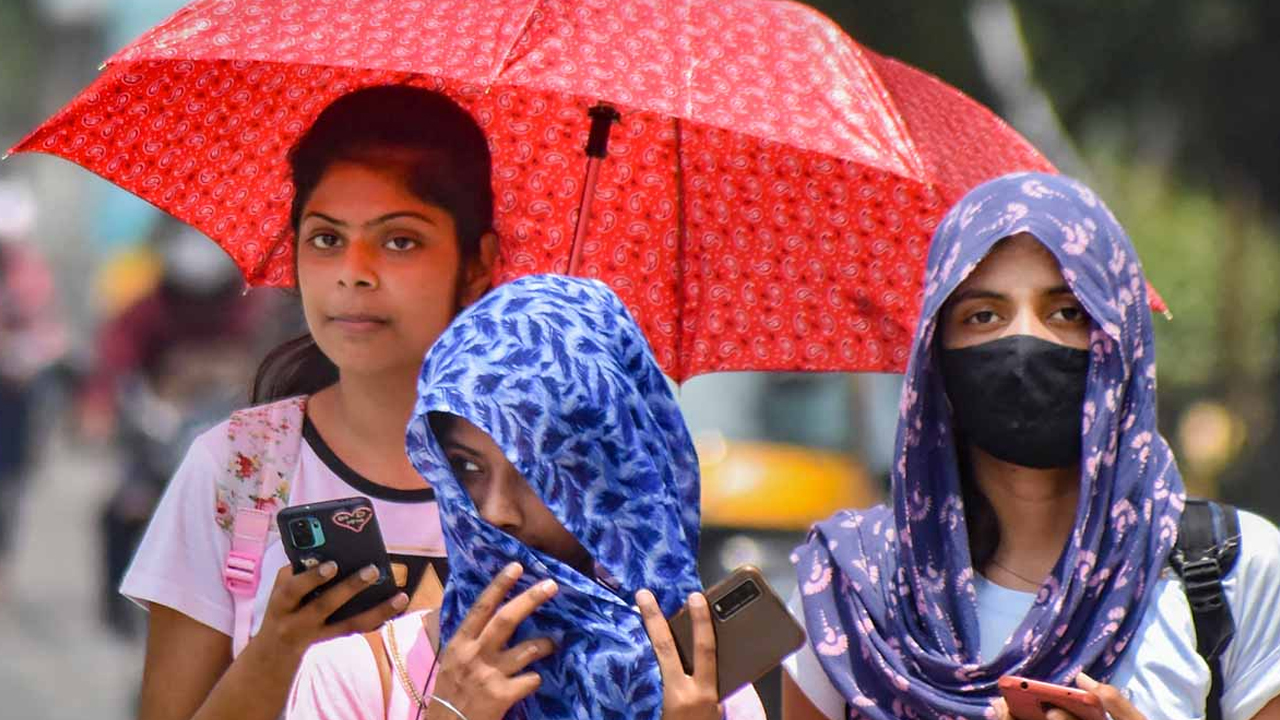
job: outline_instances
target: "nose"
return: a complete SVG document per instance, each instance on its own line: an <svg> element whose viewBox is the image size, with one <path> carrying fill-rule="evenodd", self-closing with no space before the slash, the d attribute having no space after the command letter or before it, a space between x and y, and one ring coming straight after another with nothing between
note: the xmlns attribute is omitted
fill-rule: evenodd
<svg viewBox="0 0 1280 720"><path fill-rule="evenodd" d="M358 241L350 242L347 250L343 255L343 263L338 280L340 285L350 288L363 288L372 289L378 286L378 275L376 269L376 258L377 250L368 243Z"/></svg>
<svg viewBox="0 0 1280 720"><path fill-rule="evenodd" d="M485 521L511 535L516 536L523 525L524 516L517 496L511 483L505 478L495 478L490 483L485 494L477 508L481 516Z"/></svg>
<svg viewBox="0 0 1280 720"><path fill-rule="evenodd" d="M1034 307L1018 306L1013 320L1005 329L1003 337L1026 335L1052 342L1058 341L1056 336L1039 315Z"/></svg>

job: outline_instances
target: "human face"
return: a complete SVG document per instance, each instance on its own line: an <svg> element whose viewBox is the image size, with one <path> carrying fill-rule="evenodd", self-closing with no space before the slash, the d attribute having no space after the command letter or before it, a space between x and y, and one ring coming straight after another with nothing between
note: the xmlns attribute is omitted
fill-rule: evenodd
<svg viewBox="0 0 1280 720"><path fill-rule="evenodd" d="M1028 335L1069 347L1086 350L1089 344L1090 318L1067 284L1055 257L1033 235L1022 233L1001 241L955 291L944 306L941 323L943 348L951 349L964 348L1016 335Z"/></svg>
<svg viewBox="0 0 1280 720"><path fill-rule="evenodd" d="M483 519L526 545L558 559L588 576L592 575L593 562L588 552L559 521L489 435L464 419L448 415L445 421L437 423L437 437L459 482L469 495Z"/></svg>
<svg viewBox="0 0 1280 720"><path fill-rule="evenodd" d="M411 194L397 168L339 161L328 168L303 208L298 235L297 268L303 308L309 329L322 351L344 373L371 375L389 372L416 372L425 353L461 307L474 300L487 286L487 267L482 258L463 271L454 220L448 212Z"/></svg>

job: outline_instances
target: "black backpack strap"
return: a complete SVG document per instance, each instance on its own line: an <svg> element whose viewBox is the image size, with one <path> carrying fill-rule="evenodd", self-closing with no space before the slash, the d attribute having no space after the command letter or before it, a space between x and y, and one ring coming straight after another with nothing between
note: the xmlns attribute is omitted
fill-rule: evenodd
<svg viewBox="0 0 1280 720"><path fill-rule="evenodd" d="M1197 651L1210 667L1212 681L1210 693L1206 701L1206 720L1222 720L1221 699L1224 689L1221 657L1235 633L1234 621L1221 582L1234 567L1239 555L1240 545L1239 519L1236 508L1204 499L1188 498L1170 563L1182 580L1191 609L1196 633Z"/></svg>

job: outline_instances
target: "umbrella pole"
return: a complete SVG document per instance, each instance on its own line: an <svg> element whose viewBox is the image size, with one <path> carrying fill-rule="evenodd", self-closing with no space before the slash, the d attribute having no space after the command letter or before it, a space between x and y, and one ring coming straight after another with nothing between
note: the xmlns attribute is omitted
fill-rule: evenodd
<svg viewBox="0 0 1280 720"><path fill-rule="evenodd" d="M620 115L616 109L606 103L599 103L588 111L592 121L586 151L588 160L573 242L570 251L568 274L576 277L579 273L585 239L589 227L591 199L595 190L602 161L606 157L609 135L613 123L620 119Z"/></svg>

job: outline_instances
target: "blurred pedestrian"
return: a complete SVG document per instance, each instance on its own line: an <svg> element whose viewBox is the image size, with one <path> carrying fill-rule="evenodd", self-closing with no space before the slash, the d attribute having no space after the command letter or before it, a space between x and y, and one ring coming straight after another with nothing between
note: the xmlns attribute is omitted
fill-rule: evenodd
<svg viewBox="0 0 1280 720"><path fill-rule="evenodd" d="M238 269L211 239L166 215L157 224L150 242L160 260L160 275L155 287L104 323L98 331L96 364L81 393L81 418L91 434L112 436L120 458L120 478L102 510L100 547L104 561L101 606L108 627L128 635L135 630L136 611L117 590L160 495L195 437L219 422L247 398L258 338L265 334L264 311L268 309L261 294L245 294Z"/></svg>
<svg viewBox="0 0 1280 720"><path fill-rule="evenodd" d="M1156 427L1155 351L1143 269L1124 231L1093 191L1061 175L1021 174L990 181L967 194L942 222L931 246L922 314L902 396L891 505L841 513L816 525L795 557L801 590L792 607L807 623L811 644L788 663L785 693L787 718L1000 717L1009 715L996 690L999 678L1012 675L1083 688L1115 718L1280 719L1280 530L1254 513L1186 501L1177 464ZM1189 538L1212 536L1213 553L1202 553ZM1213 577L1235 552L1239 557L1226 577ZM1239 535L1224 530L1237 518Z"/></svg>
<svg viewBox="0 0 1280 720"><path fill-rule="evenodd" d="M66 330L58 314L55 283L49 267L29 242L34 225L36 207L33 195L25 185L13 180L0 182L0 595L7 580L5 569L19 520L23 489L30 470L35 441L34 432L37 399L42 375L65 355L67 346Z"/></svg>

